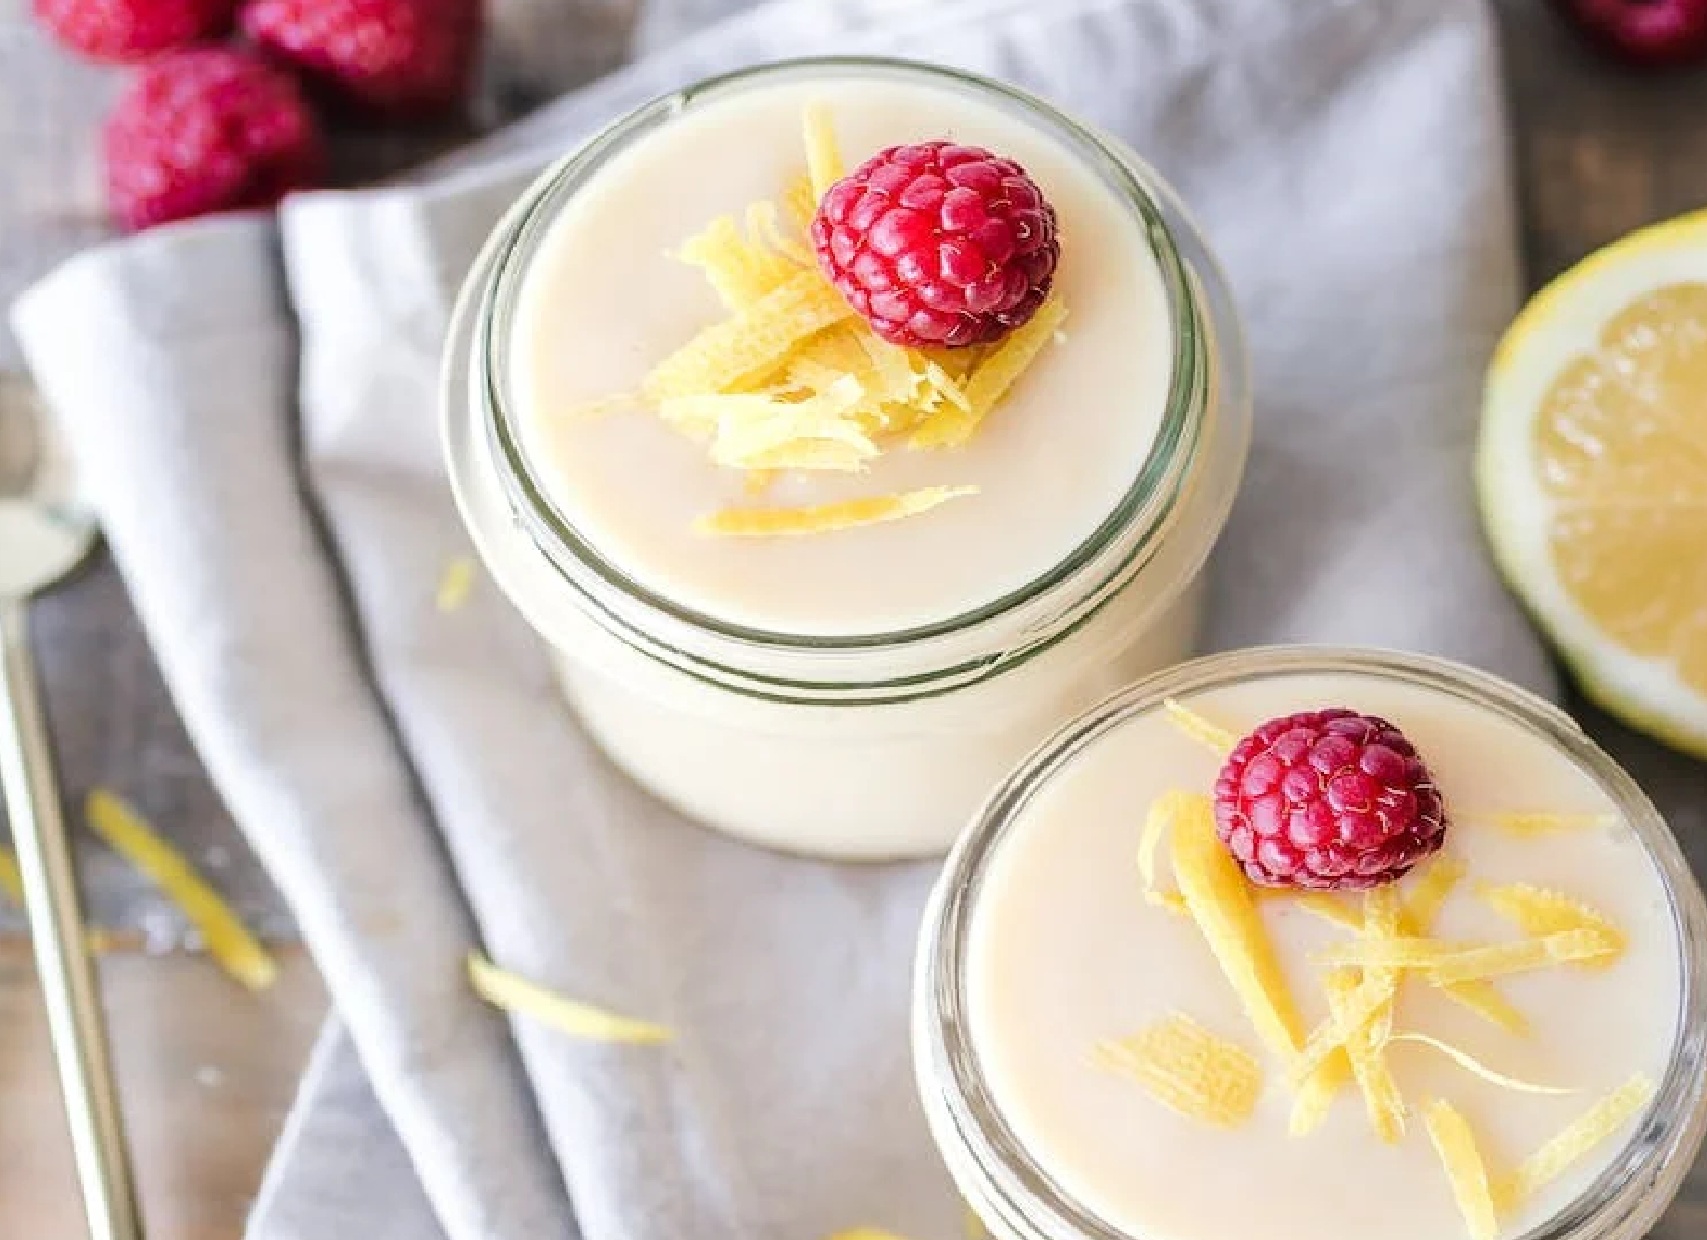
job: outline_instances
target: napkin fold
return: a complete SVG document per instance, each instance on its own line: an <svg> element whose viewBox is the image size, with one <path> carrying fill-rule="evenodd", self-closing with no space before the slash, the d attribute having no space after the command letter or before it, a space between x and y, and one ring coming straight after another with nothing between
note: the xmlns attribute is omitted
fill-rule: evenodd
<svg viewBox="0 0 1707 1240"><path fill-rule="evenodd" d="M1304 640L1394 645L1450 655L1549 691L1546 658L1488 567L1475 529L1468 463L1481 366L1516 302L1515 250L1496 62L1487 15L1476 0L779 0L664 48L402 188L297 198L278 221L221 220L162 231L81 255L25 296L13 314L20 341L78 456L173 692L214 778L300 919L344 1022L329 1031L250 1229L256 1240L355 1234L517 1240L582 1233L589 1240L807 1240L862 1223L920 1238L960 1234L960 1206L929 1143L911 1086L905 1019L912 939L932 865L837 867L752 851L685 822L614 772L558 702L540 644L488 584L450 614L433 606L441 573L468 549L446 489L435 436L437 354L457 284L498 213L536 168L627 108L685 81L756 60L825 51L912 55L989 73L1033 89L1130 142L1183 192L1223 257L1249 325L1258 408L1251 472L1212 570L1209 645ZM483 1009L462 983L463 954L476 943L504 965L565 993L672 1025L681 1038L667 1051L581 1043ZM661 40L704 15L700 0L642 21Z"/></svg>

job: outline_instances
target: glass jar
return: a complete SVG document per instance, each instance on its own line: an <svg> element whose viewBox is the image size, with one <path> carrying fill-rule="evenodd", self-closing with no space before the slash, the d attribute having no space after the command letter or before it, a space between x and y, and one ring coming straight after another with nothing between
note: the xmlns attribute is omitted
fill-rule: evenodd
<svg viewBox="0 0 1707 1240"><path fill-rule="evenodd" d="M1676 1195L1707 1130L1707 996L1702 981L1707 962L1707 903L1673 835L1637 785L1559 709L1494 677L1437 659L1389 653L1304 647L1259 649L1197 659L1131 686L1055 734L1000 786L952 851L924 916L915 979L912 1038L920 1096L936 1142L962 1195L998 1240L1139 1240L1103 1220L1059 1186L1007 1124L993 1096L968 1027L967 961L971 922L984 877L1007 832L1041 788L1098 738L1171 700L1280 675L1370 674L1446 695L1498 715L1567 756L1607 794L1646 851L1663 886L1680 953L1681 1000L1670 1059L1647 1113L1624 1148L1577 1198L1524 1240L1639 1240Z"/></svg>
<svg viewBox="0 0 1707 1240"><path fill-rule="evenodd" d="M1026 94L989 80L909 62L837 58L767 65L703 83L645 105L552 167L516 203L493 233L464 287L450 335L443 379L443 431L451 481L473 541L498 584L554 651L563 688L592 737L636 780L692 817L743 839L794 852L833 858L888 859L940 854L999 777L1044 734L1118 685L1190 655L1202 602L1201 568L1227 517L1242 471L1251 427L1247 369L1239 326L1223 279L1198 233L1166 186L1132 154ZM602 557L553 505L530 469L507 398L504 367L517 291L546 226L608 158L697 106L766 78L830 73L924 78L979 95L1069 145L1116 191L1159 260L1176 344L1166 410L1155 443L1116 509L1065 560L1021 589L978 609L905 631L829 637L760 631L720 622L643 587Z"/></svg>

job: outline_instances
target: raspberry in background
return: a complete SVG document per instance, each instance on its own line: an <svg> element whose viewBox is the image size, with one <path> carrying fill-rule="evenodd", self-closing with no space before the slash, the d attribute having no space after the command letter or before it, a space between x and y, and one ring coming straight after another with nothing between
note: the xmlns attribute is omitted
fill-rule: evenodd
<svg viewBox="0 0 1707 1240"><path fill-rule="evenodd" d="M238 16L243 31L267 54L290 65L328 96L360 112L393 120L433 119L456 111L467 99L479 55L482 20L481 0L249 0Z"/></svg>
<svg viewBox="0 0 1707 1240"><path fill-rule="evenodd" d="M1666 67L1693 64L1707 60L1707 0L1553 0L1554 5L1603 51L1630 64L1643 67Z"/></svg>
<svg viewBox="0 0 1707 1240"><path fill-rule="evenodd" d="M36 18L63 45L86 56L107 61L134 61L221 34L231 28L237 0L32 0Z"/></svg>
<svg viewBox="0 0 1707 1240"><path fill-rule="evenodd" d="M1442 798L1414 745L1388 721L1342 708L1329 708L1270 720L1239 742L1223 767L1215 786L1215 813L1218 835L1252 882L1266 886L1324 889L1364 889L1396 880L1443 844L1446 824Z"/></svg>
<svg viewBox="0 0 1707 1240"><path fill-rule="evenodd" d="M1043 302L1052 283L1059 256L1056 214L1036 184L1017 163L978 147L937 141L887 148L826 190L811 228L813 244L825 274L882 338L906 347L941 345L956 347L991 342L1026 322Z"/></svg>
<svg viewBox="0 0 1707 1240"><path fill-rule="evenodd" d="M118 223L132 230L218 211L270 207L289 191L317 184L324 171L323 142L299 87L287 74L247 51L210 47L167 54L145 66L117 103L105 126L104 145L109 204Z"/></svg>

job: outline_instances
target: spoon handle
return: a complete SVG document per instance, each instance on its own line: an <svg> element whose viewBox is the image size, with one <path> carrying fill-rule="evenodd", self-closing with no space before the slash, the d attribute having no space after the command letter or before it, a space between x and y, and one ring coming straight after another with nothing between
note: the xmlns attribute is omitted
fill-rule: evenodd
<svg viewBox="0 0 1707 1240"><path fill-rule="evenodd" d="M56 785L53 761L29 646L24 602L0 599L0 778L21 869L32 940L92 1240L140 1240L141 1232L133 1192L125 1141L110 1070L102 1013L94 986L90 958L83 931L67 832Z"/></svg>

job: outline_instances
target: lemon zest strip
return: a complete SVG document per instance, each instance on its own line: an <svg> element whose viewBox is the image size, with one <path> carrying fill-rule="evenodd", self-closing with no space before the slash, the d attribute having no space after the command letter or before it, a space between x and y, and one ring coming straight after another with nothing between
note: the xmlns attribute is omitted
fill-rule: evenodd
<svg viewBox="0 0 1707 1240"><path fill-rule="evenodd" d="M1372 992L1381 996L1373 1011L1351 1029L1343 1048L1363 1097L1371 1126L1380 1140L1390 1144L1398 1142L1404 1134L1405 1106L1386 1059L1384 1041L1379 1025L1383 1010L1390 1009L1392 994L1391 982L1381 977L1366 977L1360 985L1352 969L1331 970L1324 980L1332 1012L1341 1024L1351 1024L1354 1003L1361 1002L1361 995Z"/></svg>
<svg viewBox="0 0 1707 1240"><path fill-rule="evenodd" d="M1486 825L1511 835L1526 838L1561 832L1611 827L1619 820L1613 815L1590 813L1562 813L1539 811L1501 811L1495 812L1460 814L1458 818L1473 825Z"/></svg>
<svg viewBox="0 0 1707 1240"><path fill-rule="evenodd" d="M1262 1089L1262 1072L1257 1060L1240 1046L1213 1033L1182 1013L1175 1013L1135 1035L1100 1042L1095 1049L1095 1062L1101 1067L1132 1079L1160 1104L1189 1119L1220 1128L1233 1128L1245 1122L1254 1111Z"/></svg>
<svg viewBox="0 0 1707 1240"><path fill-rule="evenodd" d="M1334 1099L1345 1084L1354 1079L1351 1063L1343 1047L1335 1047L1303 1080L1297 1089L1289 1117L1288 1136L1300 1137L1310 1134L1326 1117Z"/></svg>
<svg viewBox="0 0 1707 1240"><path fill-rule="evenodd" d="M1430 981L1438 985L1488 978L1602 956L1616 949L1602 933L1591 929L1576 929L1508 943L1466 944L1413 936L1362 940L1335 945L1318 953L1316 959L1325 965L1425 970Z"/></svg>
<svg viewBox="0 0 1707 1240"><path fill-rule="evenodd" d="M20 907L24 905L25 898L21 872L16 854L10 849L0 845L0 889L12 902Z"/></svg>
<svg viewBox="0 0 1707 1240"><path fill-rule="evenodd" d="M435 604L439 612L448 614L459 609L467 602L476 580L476 565L471 556L456 556L445 565L435 595Z"/></svg>
<svg viewBox="0 0 1707 1240"><path fill-rule="evenodd" d="M228 975L251 990L264 990L276 980L277 964L265 947L255 938L227 902L197 873L186 858L154 831L138 813L113 792L95 788L85 800L86 822L106 843L156 884L199 932L209 953Z"/></svg>
<svg viewBox="0 0 1707 1240"><path fill-rule="evenodd" d="M1460 858L1437 853L1425 864L1404 899L1404 933L1426 935L1430 933L1445 901L1467 872L1467 864Z"/></svg>
<svg viewBox="0 0 1707 1240"><path fill-rule="evenodd" d="M1459 1112L1444 1100L1435 1100L1424 1111L1425 1128L1446 1172L1454 1198L1463 1216L1473 1240L1493 1240L1498 1228L1494 1194L1490 1186L1486 1165L1467 1122Z"/></svg>
<svg viewBox="0 0 1707 1240"><path fill-rule="evenodd" d="M1199 794L1183 805L1173 824L1170 843L1175 878L1194 919L1263 1042L1289 1060L1302 1044L1301 1022L1277 958L1242 872L1217 838L1210 799Z"/></svg>
<svg viewBox="0 0 1707 1240"><path fill-rule="evenodd" d="M695 531L709 535L748 537L797 535L836 531L907 518L959 498L979 493L976 487L933 486L909 492L818 505L789 508L727 508L695 520Z"/></svg>
<svg viewBox="0 0 1707 1240"><path fill-rule="evenodd" d="M675 1040L673 1030L658 1024L626 1017L596 1006L569 999L495 965L478 953L470 953L466 962L468 978L476 994L496 1007L529 1017L572 1037L589 1041L636 1045L661 1045Z"/></svg>
<svg viewBox="0 0 1707 1240"><path fill-rule="evenodd" d="M1588 967L1606 967L1614 962L1626 946L1626 936L1611 920L1594 908L1560 892L1523 883L1496 885L1483 883L1477 886L1478 897L1498 914L1514 922L1528 936L1541 936L1575 930L1587 930L1601 935L1609 946L1608 953L1583 961Z"/></svg>
<svg viewBox="0 0 1707 1240"><path fill-rule="evenodd" d="M943 448L964 446L1008 391L1052 341L1068 310L1058 295L1050 295L1027 322L1008 334L980 363L965 382L964 391L967 407L943 407L922 423L909 440L914 448Z"/></svg>
<svg viewBox="0 0 1707 1240"><path fill-rule="evenodd" d="M1645 1074L1638 1073L1607 1095L1550 1139L1495 1185L1495 1198L1507 1209L1518 1206L1565 1171L1569 1166L1641 1112L1654 1095L1656 1086Z"/></svg>
<svg viewBox="0 0 1707 1240"><path fill-rule="evenodd" d="M1465 1070L1493 1085L1517 1092L1546 1095L1567 1095L1578 1091L1568 1088L1529 1082L1501 1073L1487 1066L1462 1049L1442 1040L1419 1032L1408 1031L1390 1035L1389 1043L1409 1043L1428 1047L1448 1057Z"/></svg>
<svg viewBox="0 0 1707 1240"><path fill-rule="evenodd" d="M1229 754L1236 745L1238 738L1235 734L1173 698L1165 698L1163 704L1163 710L1167 721L1186 736L1201 743L1223 757Z"/></svg>
<svg viewBox="0 0 1707 1240"><path fill-rule="evenodd" d="M832 185L844 176L843 162L829 109L822 101L813 100L806 105L804 111L804 132L808 171L814 200L819 201Z"/></svg>

